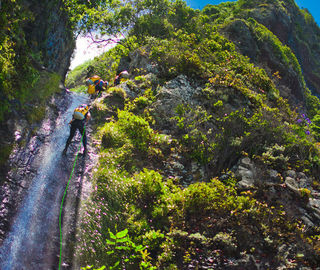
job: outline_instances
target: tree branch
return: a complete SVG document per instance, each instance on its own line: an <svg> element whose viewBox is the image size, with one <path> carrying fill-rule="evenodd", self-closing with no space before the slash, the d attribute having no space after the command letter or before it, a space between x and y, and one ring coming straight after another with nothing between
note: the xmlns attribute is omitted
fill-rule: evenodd
<svg viewBox="0 0 320 270"><path fill-rule="evenodd" d="M110 44L115 43L119 43L121 39L120 39L116 37L110 37L106 39L100 38L95 38L91 31L90 33L89 31L88 36L90 38L91 42L88 47L89 47L94 44L102 44L104 47ZM125 36L121 33L121 34L123 37Z"/></svg>

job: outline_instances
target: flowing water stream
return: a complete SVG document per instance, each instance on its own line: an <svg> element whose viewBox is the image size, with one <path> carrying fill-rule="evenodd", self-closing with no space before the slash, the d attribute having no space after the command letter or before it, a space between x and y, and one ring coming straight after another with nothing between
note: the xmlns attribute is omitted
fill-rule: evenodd
<svg viewBox="0 0 320 270"><path fill-rule="evenodd" d="M36 155L36 159L39 164L36 174L29 186L28 190L14 218L10 232L7 235L0 248L0 270L45 270L58 269L59 251L59 227L58 223L61 200L72 170L73 163L80 141L79 134L76 143L71 144L66 157L61 154L67 138L69 134L69 127L67 123L70 121L74 108L80 104L88 102L87 96L83 95L71 94L71 100L69 107L56 119L55 128L50 130L45 121L41 128L44 130L49 130L44 142ZM74 216L78 209L72 209L76 204L66 202L63 214L63 228L66 228L66 222L69 216ZM81 183L75 183L72 178L69 189L81 189ZM85 158L78 157L79 161L76 166L83 166ZM78 168L78 170L83 172L83 168ZM71 232L64 232L64 236Z"/></svg>

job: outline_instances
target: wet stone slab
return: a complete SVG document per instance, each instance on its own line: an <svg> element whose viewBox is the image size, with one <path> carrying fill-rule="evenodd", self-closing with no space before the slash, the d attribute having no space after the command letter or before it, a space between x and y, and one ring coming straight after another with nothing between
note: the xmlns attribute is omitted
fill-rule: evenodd
<svg viewBox="0 0 320 270"><path fill-rule="evenodd" d="M46 117L41 123L36 126L29 126L27 122L23 120L21 120L14 122L12 119L11 127L16 130L11 132L16 135L12 139L16 141L16 146L9 157L8 166L10 168L5 177L5 183L0 188L0 246L4 238L10 227L19 205L25 196L28 189L39 168L42 158L39 154L41 149L50 138L50 136L56 127L56 119L70 104L71 100L71 96L66 93L56 95L50 102L55 103L54 107L60 108L60 112L58 112L48 109L46 113ZM34 130L37 130L33 136ZM47 106L50 108L53 106Z"/></svg>

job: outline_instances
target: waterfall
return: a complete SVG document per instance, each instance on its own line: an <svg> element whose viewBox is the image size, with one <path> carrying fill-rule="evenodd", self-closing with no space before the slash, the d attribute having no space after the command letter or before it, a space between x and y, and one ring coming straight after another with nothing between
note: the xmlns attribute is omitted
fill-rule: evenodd
<svg viewBox="0 0 320 270"><path fill-rule="evenodd" d="M61 199L71 172L74 158L80 142L70 147L66 157L62 155L62 152L69 134L69 127L67 123L71 120L73 111L78 105L88 102L86 95L72 94L72 101L70 105L56 120L55 128L42 145L40 151L37 152L39 165L37 172L31 183L22 203L21 204L13 221L11 229L0 248L0 270L32 270L37 269L42 270L57 269L57 264L59 252L59 226L58 222ZM64 216L68 215L68 212L75 212L75 209L64 209ZM46 121L41 128L46 129ZM75 184L71 181L70 185Z"/></svg>

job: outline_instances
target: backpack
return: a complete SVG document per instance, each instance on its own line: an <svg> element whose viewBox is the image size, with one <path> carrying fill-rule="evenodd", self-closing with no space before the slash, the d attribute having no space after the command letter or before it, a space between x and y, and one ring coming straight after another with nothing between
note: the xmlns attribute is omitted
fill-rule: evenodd
<svg viewBox="0 0 320 270"><path fill-rule="evenodd" d="M96 90L95 87L96 86L97 86L104 82L101 79L98 75L95 75L93 76L88 79L87 79L86 83L88 86L88 91L87 91L90 95L94 94Z"/></svg>
<svg viewBox="0 0 320 270"><path fill-rule="evenodd" d="M96 81L102 79L97 75L95 75L86 79L85 84L88 86L94 84Z"/></svg>
<svg viewBox="0 0 320 270"><path fill-rule="evenodd" d="M125 70L121 72L121 78L129 78L129 74L128 71Z"/></svg>
<svg viewBox="0 0 320 270"><path fill-rule="evenodd" d="M93 94L95 93L95 85L94 84L90 84L88 87L88 91L87 89L88 94L92 95Z"/></svg>
<svg viewBox="0 0 320 270"><path fill-rule="evenodd" d="M98 75L95 75L89 78L89 81L90 79L93 83L94 82L101 79Z"/></svg>
<svg viewBox="0 0 320 270"><path fill-rule="evenodd" d="M93 76L88 79L88 81L93 82L90 84L94 85L98 85L100 81L102 81L100 77L96 75Z"/></svg>
<svg viewBox="0 0 320 270"><path fill-rule="evenodd" d="M84 104L80 106L75 109L73 114L73 118L77 120L84 120L85 116L88 112L89 110L89 106Z"/></svg>

